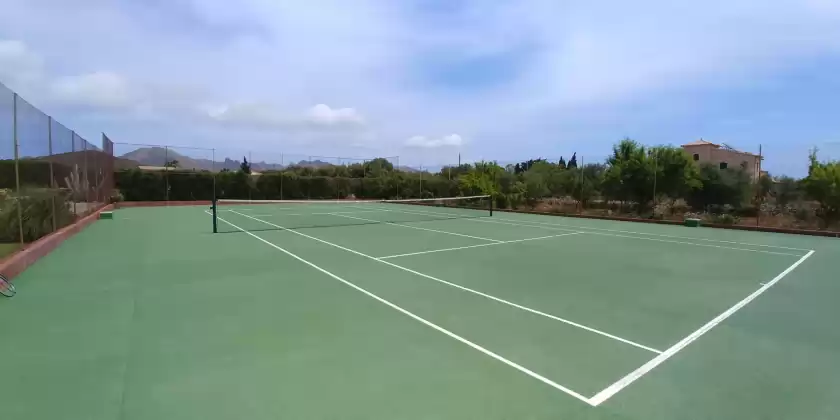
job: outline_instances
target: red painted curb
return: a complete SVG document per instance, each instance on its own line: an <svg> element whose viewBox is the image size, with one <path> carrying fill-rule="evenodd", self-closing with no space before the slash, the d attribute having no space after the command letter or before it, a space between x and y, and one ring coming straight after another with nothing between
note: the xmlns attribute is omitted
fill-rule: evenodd
<svg viewBox="0 0 840 420"><path fill-rule="evenodd" d="M48 254L56 248L63 242L82 230L99 218L99 214L103 211L108 211L112 209L112 205L108 205L103 207L91 214L86 216L72 224L67 226L41 238L0 262L0 273L3 273L8 279L12 279L21 273L27 268Z"/></svg>

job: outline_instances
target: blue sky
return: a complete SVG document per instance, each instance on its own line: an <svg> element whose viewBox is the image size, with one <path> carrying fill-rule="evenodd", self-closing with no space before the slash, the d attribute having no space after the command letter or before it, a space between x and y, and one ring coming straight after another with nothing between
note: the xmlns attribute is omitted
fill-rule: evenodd
<svg viewBox="0 0 840 420"><path fill-rule="evenodd" d="M615 142L627 136L649 145L685 143L700 138L757 153L760 144L766 154L765 168L776 174L805 175L808 150L816 145L825 157L840 159L840 2L831 0L721 1L692 2L646 1L561 2L544 0L308 1L256 0L5 0L0 18L0 81L95 144L103 131L116 141L216 148L221 156L237 157L251 151L253 159L276 160L278 155L400 156L400 164L436 166L463 160L488 159L509 162L537 157L556 159L576 152L587 161L603 160ZM0 120L7 113L0 97Z"/></svg>

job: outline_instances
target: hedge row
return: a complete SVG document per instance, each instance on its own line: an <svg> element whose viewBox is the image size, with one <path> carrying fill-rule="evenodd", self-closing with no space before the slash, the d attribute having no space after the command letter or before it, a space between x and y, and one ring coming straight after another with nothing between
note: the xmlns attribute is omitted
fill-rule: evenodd
<svg viewBox="0 0 840 420"><path fill-rule="evenodd" d="M317 176L302 176L292 172L267 172L256 176L238 172L153 172L137 170L124 170L115 173L116 186L126 201L197 200L212 200L215 184L215 197L234 199L339 199L350 197L371 199L438 197L455 196L459 193L457 181L427 174L416 174L397 172L385 173L377 177L357 178Z"/></svg>

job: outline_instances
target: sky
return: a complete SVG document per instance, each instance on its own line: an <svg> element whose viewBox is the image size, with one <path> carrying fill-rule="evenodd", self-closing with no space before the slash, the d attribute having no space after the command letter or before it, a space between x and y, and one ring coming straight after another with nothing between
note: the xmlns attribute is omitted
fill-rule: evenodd
<svg viewBox="0 0 840 420"><path fill-rule="evenodd" d="M81 136L98 145L102 131L117 142L215 148L217 158L250 154L253 160L293 159L310 155L354 157L399 156L400 165L431 166L482 159L505 163L541 157L555 160L576 153L585 163L604 160L615 143L626 136L646 145L680 145L700 138L755 153L764 151L764 168L777 175L805 176L809 149L817 147L822 157L840 159L840 2L833 0L757 0L686 2L662 1L448 0L3 0L0 16L0 82ZM9 97L0 89L0 128L8 132ZM204 158L208 152L181 150Z"/></svg>

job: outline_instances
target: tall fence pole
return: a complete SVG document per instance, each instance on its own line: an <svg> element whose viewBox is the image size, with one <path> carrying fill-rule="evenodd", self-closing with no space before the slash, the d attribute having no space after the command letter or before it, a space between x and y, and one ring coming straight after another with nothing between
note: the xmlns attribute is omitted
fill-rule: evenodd
<svg viewBox="0 0 840 420"><path fill-rule="evenodd" d="M169 164L168 153L168 146L164 146L165 151L164 168L165 189L165 193L164 197L167 202L169 201L169 173L168 168Z"/></svg>
<svg viewBox="0 0 840 420"><path fill-rule="evenodd" d="M283 176L285 171L284 168L284 156L282 152L280 155L280 199L283 200L283 180L284 176Z"/></svg>
<svg viewBox="0 0 840 420"><path fill-rule="evenodd" d="M761 181L762 175L761 166L763 158L762 157L762 146L760 143L759 147L758 166L758 171L756 179L757 184L756 193L758 196L756 202L757 207L756 216L756 226L760 226L760 222L762 206L765 197L764 195L765 191L761 191L762 182Z"/></svg>
<svg viewBox="0 0 840 420"><path fill-rule="evenodd" d="M213 185L212 197L211 197L213 205L215 212L215 206L217 197L216 196L216 178L217 174L215 168L215 148L213 148L211 152L211 174L213 178L213 182L212 187ZM214 222L215 224L215 217Z"/></svg>
<svg viewBox="0 0 840 420"><path fill-rule="evenodd" d="M72 185L68 185L71 190L71 198L73 205L73 209L74 219L78 215L77 211L76 198L76 192L72 190ZM71 131L71 150L72 156L75 156L76 136L75 131ZM76 175L78 175L78 163L74 163L74 167L73 169Z"/></svg>
<svg viewBox="0 0 840 420"><path fill-rule="evenodd" d="M420 172L419 179L419 194L418 198L423 198L423 165L421 164L419 168Z"/></svg>
<svg viewBox="0 0 840 420"><path fill-rule="evenodd" d="M83 177L81 181L83 187L85 191L84 195L85 199L85 204L84 213L87 214L90 209L89 208L91 201L90 187L89 178L89 170L87 158L87 141L83 139L82 147L83 159Z"/></svg>
<svg viewBox="0 0 840 420"><path fill-rule="evenodd" d="M57 211L56 206L55 197L51 192L52 228L52 232L58 229L57 225L56 212ZM48 116L48 155L51 156L53 155L52 144L52 117ZM54 178L53 158L49 159L50 183L51 189L56 190L56 184Z"/></svg>
<svg viewBox="0 0 840 420"><path fill-rule="evenodd" d="M585 192L584 193L585 184L584 169L585 165L583 156L581 155L579 169L580 167L580 187L578 203L579 213L582 213L584 206L583 200Z"/></svg>
<svg viewBox="0 0 840 420"><path fill-rule="evenodd" d="M17 118L17 104L18 96L15 92L13 95L13 135L14 153L15 171L16 195L18 214L18 220L19 240L22 246L24 243L24 239L22 221L22 200L20 189L19 157L19 144Z"/></svg>
<svg viewBox="0 0 840 420"><path fill-rule="evenodd" d="M658 160L656 152L652 153L654 160L654 166L653 199L653 207L655 211L655 209L657 204L656 191L657 187L658 165Z"/></svg>

